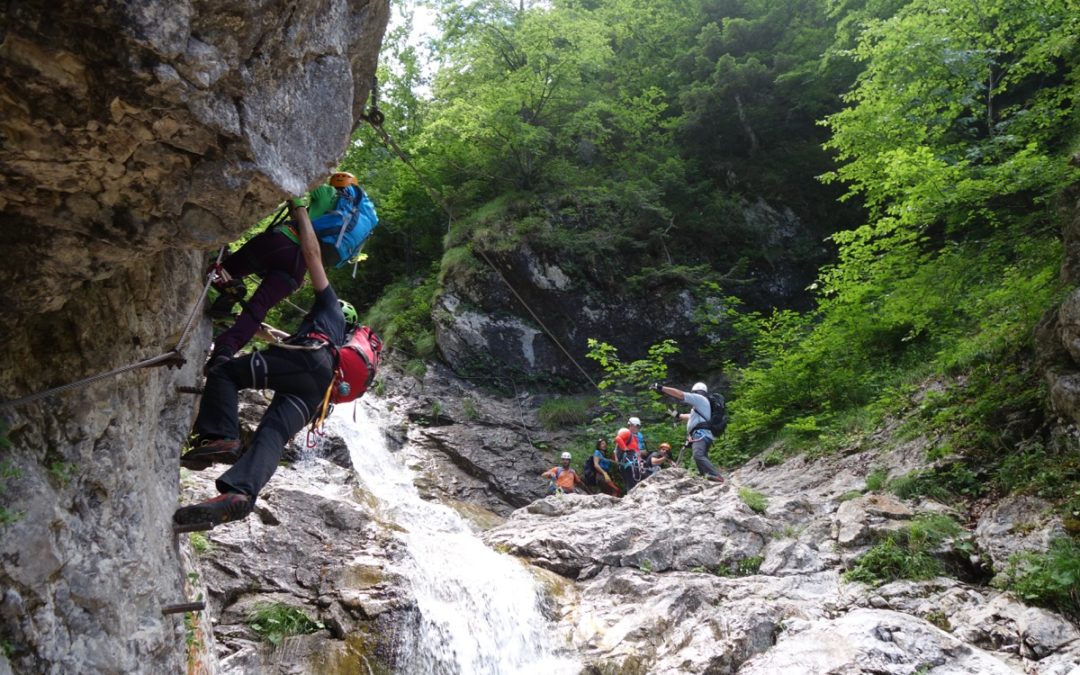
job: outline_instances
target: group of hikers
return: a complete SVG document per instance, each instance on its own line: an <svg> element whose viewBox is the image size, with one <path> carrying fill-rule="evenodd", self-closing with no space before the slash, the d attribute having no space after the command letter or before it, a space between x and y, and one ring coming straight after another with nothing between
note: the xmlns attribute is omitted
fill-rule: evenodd
<svg viewBox="0 0 1080 675"><path fill-rule="evenodd" d="M373 207L353 174L337 172L303 199L290 200L269 226L211 270L218 297L209 309L212 316L229 317L238 303L243 309L232 325L218 335L204 369L206 377L190 450L179 459L182 466L197 471L216 463L233 465L215 481L219 495L203 502L179 508L172 518L177 525L215 525L244 518L251 513L258 495L274 473L286 443L308 423L320 425L333 404L351 401L363 394L373 379L381 350L381 341L367 326L359 326L357 312L351 304L338 298L327 277L323 257L340 267L354 257L378 221ZM314 289L314 305L291 336L263 323L268 310L301 286L307 273ZM238 417L239 391L247 388L269 389L275 393L247 447L241 443ZM239 351L258 333L271 344L267 349L238 356ZM243 278L255 273L262 281L248 299Z"/></svg>
<svg viewBox="0 0 1080 675"><path fill-rule="evenodd" d="M626 427L620 429L615 436L614 454L609 454L608 440L602 437L597 440L592 454L585 460L581 474L571 467L572 455L568 452L561 453L561 464L542 473L540 477L549 480L549 493L572 493L581 488L587 491L597 491L617 497L627 493L640 483L666 466L674 466L677 461L668 442L660 443L655 451L648 452L644 436L641 431L641 420L636 416L628 418ZM686 423L686 447L690 448L695 465L702 476L711 481L722 483L724 479L708 457L708 450L726 426L726 411L723 397L718 393L710 394L705 382L698 382L687 392L657 383L652 388L655 392L691 406L689 412L670 411L674 421ZM617 469L622 485L621 489L613 475Z"/></svg>

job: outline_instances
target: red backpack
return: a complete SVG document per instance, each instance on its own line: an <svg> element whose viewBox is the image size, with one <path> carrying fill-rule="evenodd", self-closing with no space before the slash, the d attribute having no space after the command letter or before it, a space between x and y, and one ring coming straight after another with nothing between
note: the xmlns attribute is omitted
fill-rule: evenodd
<svg viewBox="0 0 1080 675"><path fill-rule="evenodd" d="M332 402L336 404L350 402L360 397L369 388L378 368L383 341L367 326L360 326L347 335L345 343L337 349L337 365L332 390Z"/></svg>

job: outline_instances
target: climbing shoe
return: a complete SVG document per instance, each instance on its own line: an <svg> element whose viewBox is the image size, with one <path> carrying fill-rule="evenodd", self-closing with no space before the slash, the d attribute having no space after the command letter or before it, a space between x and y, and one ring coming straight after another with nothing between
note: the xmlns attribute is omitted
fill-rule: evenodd
<svg viewBox="0 0 1080 675"><path fill-rule="evenodd" d="M238 493L225 493L200 503L179 508L174 512L173 522L178 525L189 525L205 523L216 525L242 519L249 515L253 509L251 498L244 494Z"/></svg>
<svg viewBox="0 0 1080 675"><path fill-rule="evenodd" d="M180 458L180 465L193 471L200 471L215 463L228 464L234 464L242 454L241 444L239 440L231 439L215 439L202 442Z"/></svg>
<svg viewBox="0 0 1080 675"><path fill-rule="evenodd" d="M246 288L242 279L230 279L223 282L215 282L214 287L218 292L218 296L208 308L209 317L217 319L231 317L234 306L238 303L243 303L246 293Z"/></svg>

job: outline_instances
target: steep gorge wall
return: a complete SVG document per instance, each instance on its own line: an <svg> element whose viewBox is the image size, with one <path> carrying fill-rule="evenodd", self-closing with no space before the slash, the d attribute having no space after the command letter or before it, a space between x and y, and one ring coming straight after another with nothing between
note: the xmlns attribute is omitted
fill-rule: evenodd
<svg viewBox="0 0 1080 675"><path fill-rule="evenodd" d="M5 3L0 27L0 236L6 259L0 269L2 287L0 399L8 400L155 355L173 346L199 296L209 252L239 234L283 197L318 181L341 158L366 101L389 11L388 0L266 0L259 2L120 2ZM0 451L0 672L174 672L182 668L184 632L179 618L161 616L162 605L181 601L182 576L168 522L176 503L179 447L192 419L193 397L175 393L175 385L195 383L210 330L200 319L183 353L184 367L141 370L16 408L0 409L7 442Z"/></svg>

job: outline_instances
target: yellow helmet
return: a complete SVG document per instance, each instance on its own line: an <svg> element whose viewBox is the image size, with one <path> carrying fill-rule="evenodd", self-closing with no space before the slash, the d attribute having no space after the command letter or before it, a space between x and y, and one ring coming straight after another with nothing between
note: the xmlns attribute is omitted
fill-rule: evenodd
<svg viewBox="0 0 1080 675"><path fill-rule="evenodd" d="M353 174L346 172L336 172L330 176L328 183L335 188L343 188L352 185L360 185L357 179Z"/></svg>

